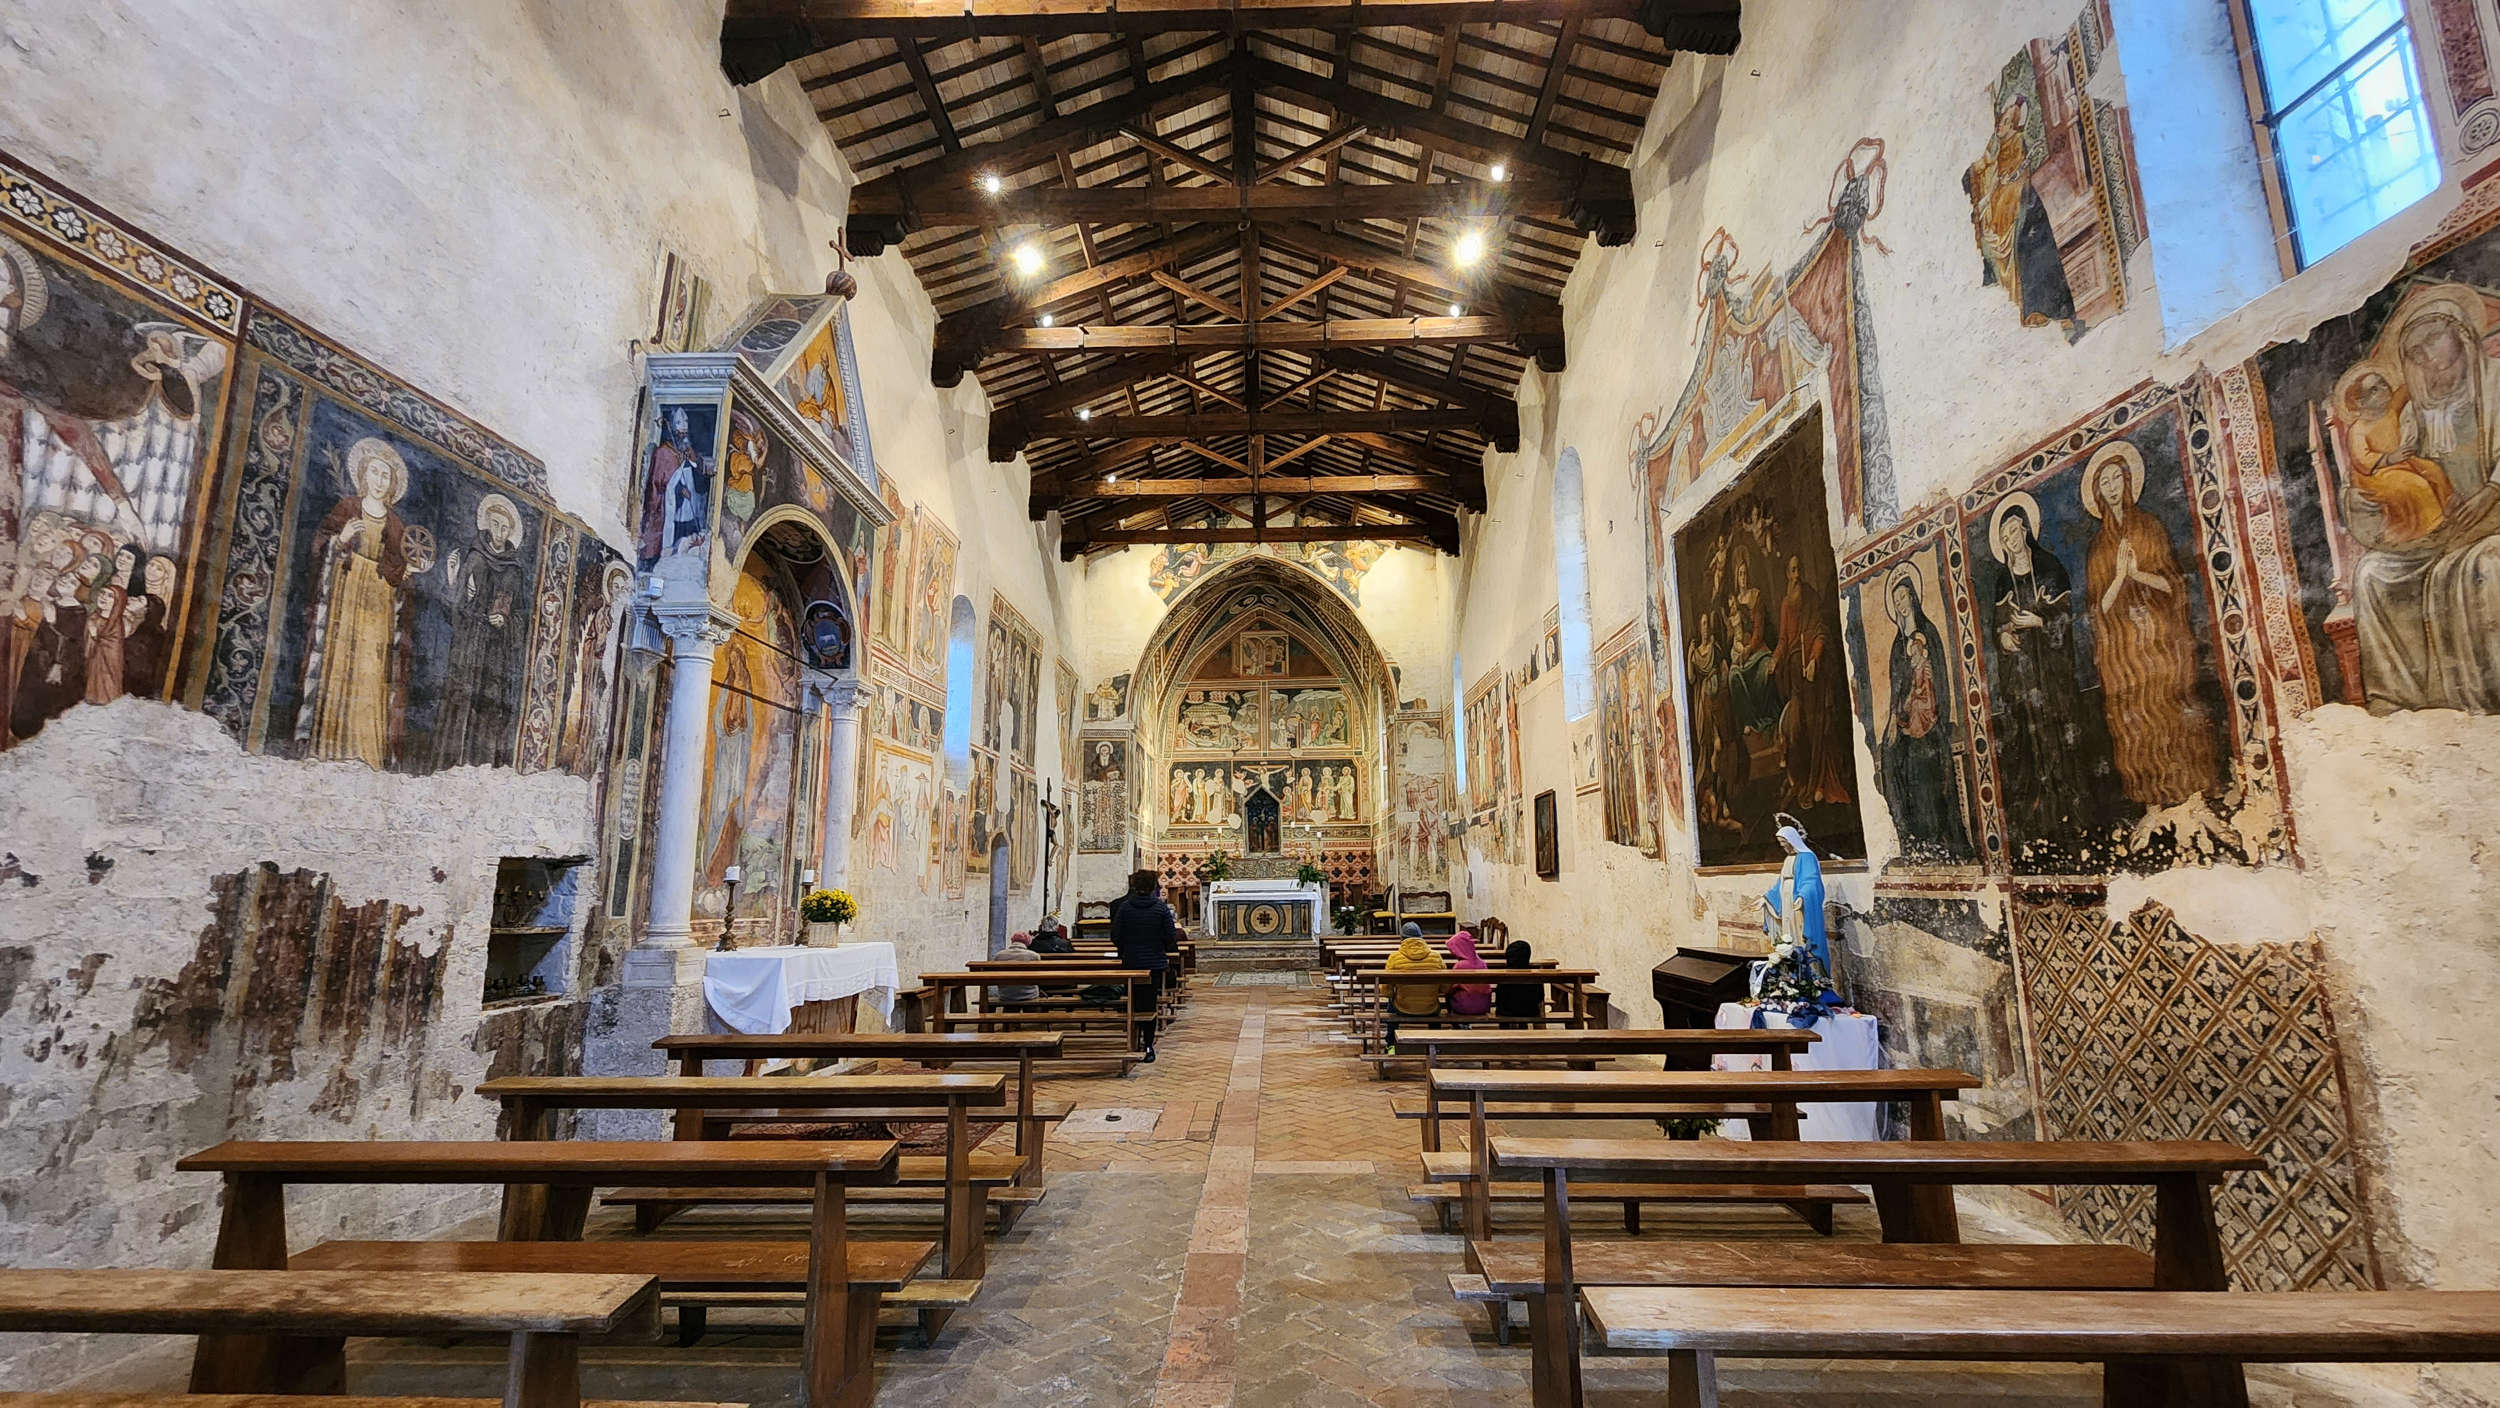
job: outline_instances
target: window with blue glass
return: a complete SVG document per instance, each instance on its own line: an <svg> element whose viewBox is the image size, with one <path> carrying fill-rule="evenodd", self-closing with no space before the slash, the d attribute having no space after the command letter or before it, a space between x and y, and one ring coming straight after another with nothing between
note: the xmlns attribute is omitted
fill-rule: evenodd
<svg viewBox="0 0 2500 1408"><path fill-rule="evenodd" d="M2269 195L2283 235L2288 271L2309 267L2437 188L2441 171L2402 0L2237 0L2246 60L2244 66L2262 154L2269 156Z"/></svg>

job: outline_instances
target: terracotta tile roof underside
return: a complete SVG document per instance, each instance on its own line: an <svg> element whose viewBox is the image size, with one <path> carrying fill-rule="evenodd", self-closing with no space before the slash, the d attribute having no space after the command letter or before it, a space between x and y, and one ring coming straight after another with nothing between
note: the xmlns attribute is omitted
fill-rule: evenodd
<svg viewBox="0 0 2500 1408"><path fill-rule="evenodd" d="M943 386L976 369L993 402L991 458L1029 455L1033 518L1062 514L1064 555L1138 542L1381 537L1457 549L1459 513L1483 509L1482 454L1518 445L1513 389L1528 362L1559 371L1567 357L1558 296L1588 238L1621 245L1636 233L1627 162L1674 51L1729 53L1737 42L1738 0L1420 0L1353 6L1282 0L1154 0L1144 9L1077 8L1071 0L731 0L723 34L724 69L743 82L792 64L859 177L846 234L854 255L900 247L941 313L931 375Z"/></svg>

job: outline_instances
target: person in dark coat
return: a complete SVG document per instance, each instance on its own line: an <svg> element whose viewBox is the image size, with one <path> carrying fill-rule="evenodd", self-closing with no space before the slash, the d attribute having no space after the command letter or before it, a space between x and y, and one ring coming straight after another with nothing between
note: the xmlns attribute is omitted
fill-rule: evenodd
<svg viewBox="0 0 2500 1408"><path fill-rule="evenodd" d="M1160 874L1151 869L1139 869L1130 876L1127 894L1112 905L1110 935L1122 968L1150 971L1153 975L1151 1008L1159 1003L1159 994L1169 985L1170 951L1176 947L1182 934L1176 914L1161 896ZM1136 1023L1135 1042L1147 1063L1155 1059L1156 1022L1151 1009Z"/></svg>
<svg viewBox="0 0 2500 1408"><path fill-rule="evenodd" d="M1505 1026L1532 1023L1542 1019L1546 988L1537 984L1507 983L1494 986L1493 1007L1495 1015L1505 1020ZM1532 966L1532 948L1526 940L1513 940L1505 946L1503 967L1510 969L1525 969Z"/></svg>

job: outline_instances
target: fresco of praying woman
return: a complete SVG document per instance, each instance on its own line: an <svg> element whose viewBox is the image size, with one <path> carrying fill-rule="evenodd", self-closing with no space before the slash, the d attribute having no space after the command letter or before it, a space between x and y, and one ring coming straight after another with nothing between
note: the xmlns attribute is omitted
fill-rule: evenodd
<svg viewBox="0 0 2500 1408"><path fill-rule="evenodd" d="M1905 855L1913 859L1967 859L1973 851L1956 797L1951 690L1948 684L1948 658L1941 634L1926 612L1916 566L1905 562L1887 577L1885 607L1894 631L1889 658L1887 709L1877 755L1883 790Z"/></svg>
<svg viewBox="0 0 2500 1408"><path fill-rule="evenodd" d="M2146 467L2137 447L2120 440L2098 451L2079 482L2082 507L2101 524L2088 554L2086 582L2103 703L2118 781L2125 796L2151 813L2193 802L2201 812L2205 795L2220 790L2225 782L2213 713L2199 688L2199 662L2190 611L2190 583L2180 570L2167 526L2141 505Z"/></svg>

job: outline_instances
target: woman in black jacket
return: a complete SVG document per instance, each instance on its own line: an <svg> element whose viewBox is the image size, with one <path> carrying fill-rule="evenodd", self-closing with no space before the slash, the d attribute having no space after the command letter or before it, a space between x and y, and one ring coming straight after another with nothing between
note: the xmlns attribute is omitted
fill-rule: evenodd
<svg viewBox="0 0 2500 1408"><path fill-rule="evenodd" d="M1147 970L1153 974L1146 1011L1136 1023L1134 1041L1147 1063L1155 1059L1156 1018L1161 993L1169 983L1169 952L1182 937L1176 914L1160 895L1160 875L1153 869L1139 869L1130 876L1127 894L1113 904L1110 919L1110 936L1123 969Z"/></svg>

